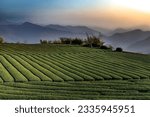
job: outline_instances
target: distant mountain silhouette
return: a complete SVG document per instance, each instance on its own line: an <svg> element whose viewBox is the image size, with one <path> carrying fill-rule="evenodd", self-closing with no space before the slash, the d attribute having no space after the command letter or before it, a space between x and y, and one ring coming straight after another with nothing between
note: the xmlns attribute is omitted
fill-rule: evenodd
<svg viewBox="0 0 150 117"><path fill-rule="evenodd" d="M0 18L0 25L5 25L12 24L12 23L6 20Z"/></svg>
<svg viewBox="0 0 150 117"><path fill-rule="evenodd" d="M90 28L102 33L102 34L107 36L110 35L111 32L115 30L105 28L97 27L93 27L91 26Z"/></svg>
<svg viewBox="0 0 150 117"><path fill-rule="evenodd" d="M146 25L139 25L141 26L136 26L131 28L129 28L133 30L134 29L142 29L144 31L149 31L150 30L150 26Z"/></svg>
<svg viewBox="0 0 150 117"><path fill-rule="evenodd" d="M80 34L85 33L86 30L86 33L95 33L95 31L85 26L66 26L56 25L50 24L52 25L47 25L46 27L57 30L62 31L64 31L72 33L82 33ZM96 30L96 32L97 32L97 31Z"/></svg>
<svg viewBox="0 0 150 117"><path fill-rule="evenodd" d="M146 53L150 53L150 49L149 47L150 43L149 41L150 35L150 31L145 31L138 29L130 31L129 31L122 33L116 33L111 36L107 37L105 37L105 40L114 47L122 47L124 50L129 51L137 52Z"/></svg>
<svg viewBox="0 0 150 117"><path fill-rule="evenodd" d="M114 30L109 32L108 35L112 35L118 33L124 33L130 31L130 29L129 29L118 28Z"/></svg>
<svg viewBox="0 0 150 117"><path fill-rule="evenodd" d="M98 36L98 32L85 26L67 26L55 25L51 25L43 26L35 24L28 22L26 22L22 24L11 24L5 25L7 24L0 25L0 36L3 36L6 40L8 42L18 42L33 43L37 43L42 39L51 40L55 40L60 38L61 37L77 37L84 38L86 37L86 33L91 34L97 34Z"/></svg>
<svg viewBox="0 0 150 117"><path fill-rule="evenodd" d="M28 22L25 22L21 24L13 24L4 20L0 20L0 36L4 37L7 43L8 42L12 42L31 43L39 43L41 39L48 40L55 40L60 38L61 37L73 37L71 38L77 37L82 38L86 38L86 33L95 35L99 35L99 31L95 31L95 30L85 26L66 26L50 24L51 25L43 26L39 25ZM113 31L112 32L112 33L116 33L111 36L105 35L103 35L103 41L107 43L105 44L110 44L114 47L122 47L124 50L138 52L146 53L150 53L150 46L149 48L150 42L150 31L145 31L138 29L129 31L125 29L120 28Z"/></svg>
<svg viewBox="0 0 150 117"><path fill-rule="evenodd" d="M134 30L122 33L117 33L109 37L108 38L112 45L115 46L119 46L125 48L126 48L130 45L135 43L135 42L143 40L150 36L150 31L143 31L139 29L135 30Z"/></svg>
<svg viewBox="0 0 150 117"><path fill-rule="evenodd" d="M147 37L146 39L139 41L137 41L137 42L133 44L128 47L129 50L132 51L143 53L147 53L150 54L150 37Z"/></svg>

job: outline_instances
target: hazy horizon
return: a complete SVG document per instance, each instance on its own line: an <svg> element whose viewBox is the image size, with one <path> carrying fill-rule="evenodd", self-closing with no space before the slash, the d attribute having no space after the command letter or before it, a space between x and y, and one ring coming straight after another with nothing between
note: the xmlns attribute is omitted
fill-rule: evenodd
<svg viewBox="0 0 150 117"><path fill-rule="evenodd" d="M1 0L0 5L0 20L6 20L12 22L26 22L26 21L39 24L45 25L50 24L71 25L83 25L87 26L100 27L109 29L120 28L127 28L139 26L150 26L150 6L149 8L150 1L146 0L92 0L40 0L31 0L33 1L27 0Z"/></svg>

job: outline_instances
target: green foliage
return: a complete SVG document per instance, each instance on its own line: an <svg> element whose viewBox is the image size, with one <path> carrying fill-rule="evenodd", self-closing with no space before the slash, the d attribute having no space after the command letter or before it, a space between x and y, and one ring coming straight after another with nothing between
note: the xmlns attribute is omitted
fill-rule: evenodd
<svg viewBox="0 0 150 117"><path fill-rule="evenodd" d="M83 40L79 38L62 38L64 37L60 38L61 44L65 44L76 45L81 45L83 42Z"/></svg>
<svg viewBox="0 0 150 117"><path fill-rule="evenodd" d="M82 39L76 38L72 40L72 45L82 45L83 41Z"/></svg>
<svg viewBox="0 0 150 117"><path fill-rule="evenodd" d="M43 62L41 58L40 61L38 61L39 57L36 57L36 60L35 58L30 56L29 58L34 61L34 62L39 64L41 66L50 71L54 74L66 81L74 81L74 79L70 77L55 69L51 66L48 65L44 63Z"/></svg>
<svg viewBox="0 0 150 117"><path fill-rule="evenodd" d="M81 77L77 75L66 70L63 65L58 63L58 62L52 60L46 57L39 56L34 58L38 59L44 63L51 66L57 70L69 76L70 77L71 77L75 80L77 81L81 81L85 80ZM48 61L49 61L49 62L48 63Z"/></svg>
<svg viewBox="0 0 150 117"><path fill-rule="evenodd" d="M25 60L34 67L47 76L54 81L59 82L65 81L50 71L44 68L37 63L32 61L32 59L29 59L29 56L31 58L29 55L27 59L27 57L23 56L20 57Z"/></svg>
<svg viewBox="0 0 150 117"><path fill-rule="evenodd" d="M70 38L65 38L61 37L60 40L62 44L72 44L72 39Z"/></svg>
<svg viewBox="0 0 150 117"><path fill-rule="evenodd" d="M113 47L110 45L103 45L99 48L101 49L113 51Z"/></svg>
<svg viewBox="0 0 150 117"><path fill-rule="evenodd" d="M11 82L12 81L13 83L14 79L5 68L0 62L0 74L1 80L3 80L5 82Z"/></svg>
<svg viewBox="0 0 150 117"><path fill-rule="evenodd" d="M12 58L12 57L8 55L4 55L4 56L10 64L11 64L19 71L18 74L19 72L26 78L23 80L27 81L30 80L28 81L40 81L40 78L36 76L30 71L20 64L17 60ZM15 77L16 77L16 76L15 75ZM28 80L27 80L27 79L28 79Z"/></svg>
<svg viewBox="0 0 150 117"><path fill-rule="evenodd" d="M53 41L44 40L40 40L40 44L51 44L52 42Z"/></svg>
<svg viewBox="0 0 150 117"><path fill-rule="evenodd" d="M74 46L59 44L61 45L55 44L37 44L33 45L19 44L1 44L0 47L0 99L150 99L150 92L149 94L150 86L150 55L145 55L130 53L115 52L104 49L87 48L79 46Z"/></svg>
<svg viewBox="0 0 150 117"><path fill-rule="evenodd" d="M131 79L149 79L150 73L149 61L144 62L146 59L141 59L139 55L135 54L121 53L111 52L106 50L104 51L100 49L93 49L76 46L53 45L28 45L18 44L20 45L14 44L5 44L1 45L3 49L1 52L1 62L4 66L2 71L10 73L14 77L12 77L16 82L20 80L19 74L26 79L31 81L35 80L50 81L81 81L86 80L84 81L95 80L122 79L126 80ZM14 75L13 71L18 72L18 76ZM1 75L0 78L4 80L5 79L3 75ZM145 58L149 58L146 55ZM136 58L138 60L133 60ZM145 55L141 55L141 57L143 56Z"/></svg>
<svg viewBox="0 0 150 117"><path fill-rule="evenodd" d="M44 81L40 82L38 81L34 82L18 83L9 82L1 84L0 85L0 99L31 99L35 100L39 99L43 100L44 99L48 99L53 100L51 99L61 100L68 99L66 100L73 99L80 99L78 100L85 99L92 99L96 100L103 99L129 99L129 100L133 99L137 100L138 99L150 99L150 92L149 94L150 86L150 81L148 80L136 80L132 81L120 80L103 80L103 81L83 82L59 82L59 83Z"/></svg>
<svg viewBox="0 0 150 117"><path fill-rule="evenodd" d="M28 81L26 77L19 72L11 63L9 63L8 59L7 61L5 57L1 56L0 59L1 63L3 63L3 65L8 72L10 73L13 78L12 80L10 76L5 80L7 80L9 78L8 82L9 81L16 81L20 82L18 81L23 82Z"/></svg>
<svg viewBox="0 0 150 117"><path fill-rule="evenodd" d="M119 47L118 48L117 47L115 51L118 52L123 52L123 49Z"/></svg>
<svg viewBox="0 0 150 117"><path fill-rule="evenodd" d="M0 44L4 43L4 38L2 37L0 37Z"/></svg>
<svg viewBox="0 0 150 117"><path fill-rule="evenodd" d="M61 44L61 41L59 40L55 40L54 39L53 44Z"/></svg>
<svg viewBox="0 0 150 117"><path fill-rule="evenodd" d="M29 70L43 81L51 81L53 80L49 78L49 77L42 73L37 69L32 66L30 65L32 64L30 64L26 61L25 60L20 58L20 57L12 55L12 57L16 60L27 69Z"/></svg>
<svg viewBox="0 0 150 117"><path fill-rule="evenodd" d="M93 35L86 34L87 36L87 40L86 38L84 46L88 46L92 48L95 47L99 47L103 46L104 42L102 41L100 33L98 37Z"/></svg>

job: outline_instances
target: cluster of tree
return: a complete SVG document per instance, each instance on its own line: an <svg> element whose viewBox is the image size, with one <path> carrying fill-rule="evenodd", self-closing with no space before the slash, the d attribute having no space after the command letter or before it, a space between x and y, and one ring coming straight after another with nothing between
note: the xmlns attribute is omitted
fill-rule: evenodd
<svg viewBox="0 0 150 117"><path fill-rule="evenodd" d="M43 44L51 44L49 43L58 44L64 44L77 45L81 45L89 47L93 48L91 47L99 47L103 46L104 43L101 39L100 34L98 37L93 35L86 34L87 36L87 38L85 39L77 38L73 38L61 37L60 40L56 40L52 42L53 41L44 40L40 40L40 43Z"/></svg>
<svg viewBox="0 0 150 117"><path fill-rule="evenodd" d="M61 41L59 40L54 40L54 41L50 43L54 44L61 44Z"/></svg>
<svg viewBox="0 0 150 117"><path fill-rule="evenodd" d="M64 44L77 45L82 45L83 41L82 39L78 38L67 38L63 37L61 38L60 39L60 40L49 41L47 40L40 40L40 43L43 44Z"/></svg>
<svg viewBox="0 0 150 117"><path fill-rule="evenodd" d="M85 47L96 48L104 49L108 49L112 51L113 51L113 49L114 48L110 45L104 45L105 42L101 39L101 34L99 34L99 36L92 35L86 34L87 36L87 38L83 40L84 39L76 38L68 38L64 37L60 38L60 40L51 41L45 40L40 40L40 43L43 44L61 44L76 45L81 45ZM121 52L123 51L123 49L119 47L115 49L114 51Z"/></svg>
<svg viewBox="0 0 150 117"><path fill-rule="evenodd" d="M113 50L113 48L110 44L109 46L104 45L104 43L101 39L100 35L97 37L93 35L88 35L87 33L87 39L84 40L79 38L60 38L60 40L51 41L45 40L40 40L40 43L43 44L64 44L77 45L81 45L87 47L94 48L92 47L97 47L101 49L108 49ZM124 50L120 47L119 47L114 50L117 52L121 52ZM0 44L4 43L4 38L2 37L0 37Z"/></svg>
<svg viewBox="0 0 150 117"><path fill-rule="evenodd" d="M61 43L64 44L77 45L82 45L83 41L82 39L78 38L60 38Z"/></svg>
<svg viewBox="0 0 150 117"><path fill-rule="evenodd" d="M94 47L100 47L104 45L104 43L101 39L101 35L97 36L99 37L92 35L87 34L86 33L87 37L86 39L74 38L60 38L61 44L65 44L76 45L83 45L84 46L93 48Z"/></svg>
<svg viewBox="0 0 150 117"><path fill-rule="evenodd" d="M121 47L117 47L115 51L118 52L123 52L123 49Z"/></svg>
<svg viewBox="0 0 150 117"><path fill-rule="evenodd" d="M52 41L44 40L40 40L40 43L43 44L48 44L52 43Z"/></svg>
<svg viewBox="0 0 150 117"><path fill-rule="evenodd" d="M100 47L104 45L104 43L102 39L101 40L101 35L100 33L98 37L93 35L88 35L87 33L87 39L85 39L84 44L84 46L91 47L91 48L96 47Z"/></svg>
<svg viewBox="0 0 150 117"><path fill-rule="evenodd" d="M4 41L3 37L0 37L0 44L4 43Z"/></svg>

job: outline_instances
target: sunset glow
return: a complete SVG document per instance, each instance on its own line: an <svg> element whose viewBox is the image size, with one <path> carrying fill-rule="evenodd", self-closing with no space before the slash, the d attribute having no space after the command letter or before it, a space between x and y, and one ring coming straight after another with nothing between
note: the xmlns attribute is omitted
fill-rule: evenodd
<svg viewBox="0 0 150 117"><path fill-rule="evenodd" d="M136 10L145 12L149 12L150 14L150 9L149 4L150 6L150 0L112 0L111 3L117 7L117 6L127 8Z"/></svg>
<svg viewBox="0 0 150 117"><path fill-rule="evenodd" d="M95 26L111 28L124 27L128 27L144 25L149 25L150 23L150 9L149 4L150 6L150 1L148 0L31 0L1 0L0 3L0 20L2 19L13 22L23 22L27 21L31 22L45 25L50 24L74 25L80 25Z"/></svg>

